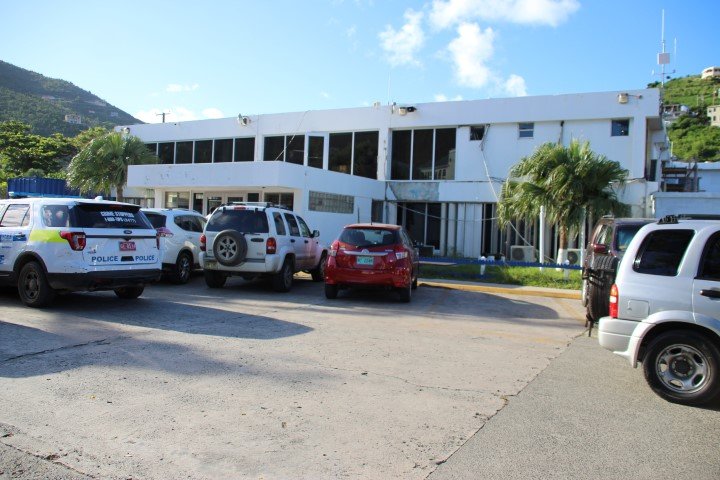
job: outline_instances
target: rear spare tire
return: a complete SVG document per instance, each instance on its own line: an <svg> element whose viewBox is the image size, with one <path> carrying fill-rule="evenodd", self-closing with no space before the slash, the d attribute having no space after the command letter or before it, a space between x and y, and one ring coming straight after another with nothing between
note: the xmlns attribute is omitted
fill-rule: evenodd
<svg viewBox="0 0 720 480"><path fill-rule="evenodd" d="M224 266L235 266L245 261L247 253L247 243L243 234L234 230L224 230L217 234L213 243L213 253L217 261Z"/></svg>

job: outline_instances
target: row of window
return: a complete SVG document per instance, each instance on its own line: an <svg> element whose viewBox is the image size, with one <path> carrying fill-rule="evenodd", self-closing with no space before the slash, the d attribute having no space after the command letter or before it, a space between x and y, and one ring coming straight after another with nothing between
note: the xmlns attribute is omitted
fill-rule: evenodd
<svg viewBox="0 0 720 480"><path fill-rule="evenodd" d="M324 168L325 142L328 141L327 170L370 178L377 179L379 139L379 131L331 133L326 135L306 135L292 135L264 136L263 161L280 161L303 165L305 160L305 150L307 145L307 167ZM392 131L391 180L453 180L455 175L456 128L398 130ZM254 162L255 137L151 143L145 145L158 156L161 164L175 164L239 162ZM629 119L611 120L611 136L629 136ZM518 126L518 138L534 138L534 122L520 122ZM470 126L469 141L482 141L486 132L486 126Z"/></svg>

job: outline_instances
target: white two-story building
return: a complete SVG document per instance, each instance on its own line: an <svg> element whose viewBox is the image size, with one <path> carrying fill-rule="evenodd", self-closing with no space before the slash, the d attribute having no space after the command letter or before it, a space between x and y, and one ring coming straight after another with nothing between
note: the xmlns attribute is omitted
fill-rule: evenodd
<svg viewBox="0 0 720 480"><path fill-rule="evenodd" d="M658 89L400 105L378 105L360 108L245 116L235 118L117 127L140 138L160 157L160 164L129 167L128 184L137 194L135 201L152 203L156 206L192 208L206 214L219 205L235 201L267 201L284 204L302 214L313 229L320 229L324 241L330 242L346 223L376 221L404 224L414 239L433 248L436 254L472 257L493 253L509 254L510 246L536 240L537 225L521 225L522 229L499 229L495 220L498 195L512 165L546 142L590 141L593 150L621 163L629 172L629 180L619 193L637 216L649 215L648 195L657 190L658 166L667 144L660 116L660 97ZM554 257L552 242L548 242L546 255Z"/></svg>

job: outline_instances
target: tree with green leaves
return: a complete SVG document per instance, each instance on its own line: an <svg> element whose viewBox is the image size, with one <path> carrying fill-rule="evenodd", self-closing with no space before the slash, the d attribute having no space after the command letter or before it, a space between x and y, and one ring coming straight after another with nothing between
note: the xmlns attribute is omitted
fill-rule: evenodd
<svg viewBox="0 0 720 480"><path fill-rule="evenodd" d="M81 193L100 192L110 195L112 189L116 189L118 201L123 201L123 189L127 181L128 169L130 165L148 164L157 163L158 158L148 150L145 144L137 137L113 132L104 136L94 139L81 150L72 160L68 168L67 182L70 186L78 189Z"/></svg>
<svg viewBox="0 0 720 480"><path fill-rule="evenodd" d="M514 220L533 219L539 217L541 206L545 206L545 214L548 221L557 225L559 230L559 249L567 249L569 233L576 229L586 215L594 216L609 213L627 216L630 207L618 200L613 185L623 185L628 173L620 164L592 151L588 142L573 140L569 146L549 142L538 147L532 155L525 157L511 168L509 177L503 186L498 208L498 215L502 225Z"/></svg>
<svg viewBox="0 0 720 480"><path fill-rule="evenodd" d="M31 133L31 126L17 121L0 122L0 167L8 178L22 176L31 169L36 173L40 172L44 175L55 174L63 172L71 157L77 151L71 140L60 134L54 134L49 137L45 137Z"/></svg>

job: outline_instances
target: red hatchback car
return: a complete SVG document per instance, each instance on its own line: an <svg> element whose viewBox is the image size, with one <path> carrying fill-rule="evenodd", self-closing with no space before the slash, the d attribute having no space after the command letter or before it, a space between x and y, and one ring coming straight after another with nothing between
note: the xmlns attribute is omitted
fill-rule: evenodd
<svg viewBox="0 0 720 480"><path fill-rule="evenodd" d="M419 273L419 255L405 229L398 225L371 223L373 224L353 224L345 227L337 240L332 243L325 270L325 296L330 299L336 298L339 289L357 286L378 286L397 290L402 301L409 302L411 298L411 291L417 288L417 281Z"/></svg>

